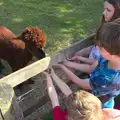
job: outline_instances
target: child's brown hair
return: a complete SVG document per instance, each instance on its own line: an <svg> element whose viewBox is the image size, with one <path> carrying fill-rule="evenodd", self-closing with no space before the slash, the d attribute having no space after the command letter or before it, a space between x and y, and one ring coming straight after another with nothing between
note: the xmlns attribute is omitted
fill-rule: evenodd
<svg viewBox="0 0 120 120"><path fill-rule="evenodd" d="M111 20L109 21L112 21L120 17L120 0L104 0L104 2L107 2L111 4L115 9L115 11ZM104 14L102 17L101 24L105 23Z"/></svg>
<svg viewBox="0 0 120 120"><path fill-rule="evenodd" d="M120 55L120 18L117 19L111 22L105 23L104 23L99 32L97 35L96 42L97 45L104 48L106 50L112 55Z"/></svg>
<svg viewBox="0 0 120 120"><path fill-rule="evenodd" d="M81 90L79 91L74 93L67 98L66 102L68 113L68 117L69 115L68 119L71 120L102 120L102 114L101 103L99 99L93 95L85 91Z"/></svg>
<svg viewBox="0 0 120 120"><path fill-rule="evenodd" d="M120 17L120 0L104 0L104 2L107 2L111 4L115 9L115 11L110 21L108 22L110 22ZM101 23L99 28L96 33L99 34L100 30L104 23L106 23L104 16L103 14L102 16ZM94 40L96 43L97 37L96 35Z"/></svg>

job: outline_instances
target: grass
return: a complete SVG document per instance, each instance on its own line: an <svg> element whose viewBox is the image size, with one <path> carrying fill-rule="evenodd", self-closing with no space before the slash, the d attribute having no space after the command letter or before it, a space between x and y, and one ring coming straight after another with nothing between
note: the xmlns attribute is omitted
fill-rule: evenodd
<svg viewBox="0 0 120 120"><path fill-rule="evenodd" d="M59 50L84 37L94 32L98 26L100 21L100 17L102 12L103 2L102 0L0 0L0 13L1 11L0 18L0 23L5 26L12 30L14 33L18 34L22 32L24 28L28 27L29 26L37 26L44 30L46 33L47 37L47 41L46 50L48 54L52 54Z"/></svg>

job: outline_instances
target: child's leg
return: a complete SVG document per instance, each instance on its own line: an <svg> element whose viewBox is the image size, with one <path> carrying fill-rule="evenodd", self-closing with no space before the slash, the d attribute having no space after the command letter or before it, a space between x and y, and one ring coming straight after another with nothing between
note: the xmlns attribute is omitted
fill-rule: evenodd
<svg viewBox="0 0 120 120"><path fill-rule="evenodd" d="M90 84L89 83L89 79L81 79L78 77L66 67L65 66L61 64L58 64L53 66L59 67L65 72L70 79L71 80L76 84L81 87L85 89L91 90Z"/></svg>

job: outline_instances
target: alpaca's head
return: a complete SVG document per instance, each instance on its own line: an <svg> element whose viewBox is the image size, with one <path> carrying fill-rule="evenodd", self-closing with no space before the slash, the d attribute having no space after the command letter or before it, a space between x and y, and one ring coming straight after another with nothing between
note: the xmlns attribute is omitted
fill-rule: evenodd
<svg viewBox="0 0 120 120"><path fill-rule="evenodd" d="M29 52L37 58L40 59L45 57L45 53L43 49L45 47L46 41L46 37L44 31L39 29L40 28L34 27L28 27L30 28L26 28L19 37L16 38L19 39L20 39L25 42L25 46L28 48Z"/></svg>

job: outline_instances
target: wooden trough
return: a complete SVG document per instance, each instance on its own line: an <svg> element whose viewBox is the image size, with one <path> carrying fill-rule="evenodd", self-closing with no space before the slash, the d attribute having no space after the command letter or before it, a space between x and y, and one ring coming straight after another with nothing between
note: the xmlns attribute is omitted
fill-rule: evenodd
<svg viewBox="0 0 120 120"><path fill-rule="evenodd" d="M0 80L0 120L43 120L45 115L50 112L52 108L47 93L46 88L45 90L44 78L40 73L53 65L51 64L54 64L60 62L67 57L69 57L79 50L89 46L93 44L93 39L95 34L92 34L92 35L84 39L79 41L72 45L67 47L54 56L51 57L47 57L32 64L9 75L1 79ZM35 84L33 85L25 86L25 90L21 91L17 91L16 86L25 81L29 79L29 78L33 79L35 82ZM74 90L78 89L77 88L76 85L74 88L74 84L71 83L67 77L62 71L58 70L56 70L57 75L62 79ZM57 91L59 95L60 102L62 105L62 100L63 96L59 89L56 86Z"/></svg>

